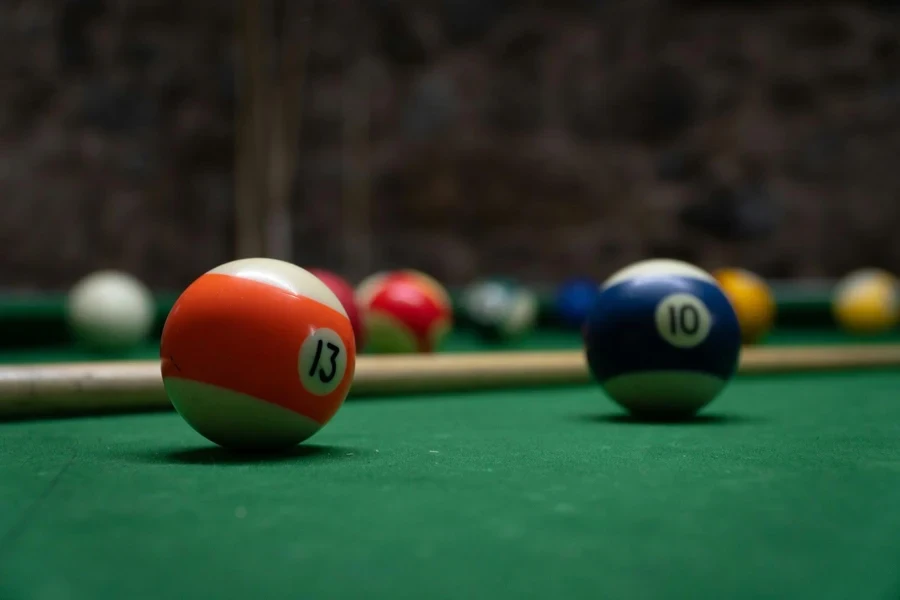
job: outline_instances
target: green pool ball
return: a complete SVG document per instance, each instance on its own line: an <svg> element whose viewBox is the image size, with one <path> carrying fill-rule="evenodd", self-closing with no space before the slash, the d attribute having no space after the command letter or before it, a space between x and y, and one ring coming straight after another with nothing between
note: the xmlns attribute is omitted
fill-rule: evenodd
<svg viewBox="0 0 900 600"><path fill-rule="evenodd" d="M525 287L511 280L497 279L488 279L471 284L464 292L461 301L461 306L470 323L478 333L488 340L497 342L514 340L520 338L533 330L537 318L538 302L535 294Z"/></svg>

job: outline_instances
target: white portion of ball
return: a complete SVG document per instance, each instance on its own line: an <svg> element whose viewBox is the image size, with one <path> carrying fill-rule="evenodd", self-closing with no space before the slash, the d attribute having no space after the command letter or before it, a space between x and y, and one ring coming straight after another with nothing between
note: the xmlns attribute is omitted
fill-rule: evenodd
<svg viewBox="0 0 900 600"><path fill-rule="evenodd" d="M472 319L482 324L487 323L493 324L505 337L516 337L532 329L537 318L539 304L536 296L528 290L502 282L486 281L469 287L463 295L462 306Z"/></svg>
<svg viewBox="0 0 900 600"><path fill-rule="evenodd" d="M358 305L363 309L368 306L384 281L392 273L385 271L372 274L361 281L357 286L355 290L355 298Z"/></svg>
<svg viewBox="0 0 900 600"><path fill-rule="evenodd" d="M340 385L343 380L347 365L347 351L341 338L334 330L326 328L318 328L303 341L298 358L298 370L301 381L305 389L314 395L323 396L332 392Z"/></svg>
<svg viewBox="0 0 900 600"><path fill-rule="evenodd" d="M295 412L251 396L217 386L177 377L170 377L163 380L165 389L176 410L193 429L211 441L224 447L239 450L269 451L291 448L312 436L321 429L322 424Z"/></svg>
<svg viewBox="0 0 900 600"><path fill-rule="evenodd" d="M637 277L663 275L675 275L693 278L719 285L710 273L692 264L682 261L670 259L649 259L635 263L620 270L609 277L603 284L601 290Z"/></svg>
<svg viewBox="0 0 900 600"><path fill-rule="evenodd" d="M711 402L723 391L729 381L705 373L693 371L650 371L620 375L604 382L603 387L612 400L633 414L653 418L686 417L692 415Z"/></svg>
<svg viewBox="0 0 900 600"><path fill-rule="evenodd" d="M294 295L305 297L327 306L346 317L347 313L336 296L318 277L306 270L289 262L266 258L249 258L236 260L219 266L208 272L214 274L223 274L264 283L284 290Z"/></svg>
<svg viewBox="0 0 900 600"><path fill-rule="evenodd" d="M126 273L112 270L95 272L79 281L69 293L66 309L66 316L69 326L77 338L94 349L108 351L123 350L141 343L148 337L154 322L155 312L152 294L138 279Z"/></svg>
<svg viewBox="0 0 900 600"><path fill-rule="evenodd" d="M891 307L896 307L900 294L900 283L897 278L887 271L876 269L863 269L850 273L838 282L833 294L836 302L843 303L853 302L870 297L878 297L882 299Z"/></svg>
<svg viewBox="0 0 900 600"><path fill-rule="evenodd" d="M537 298L528 291L520 290L515 294L504 324L504 330L507 335L512 336L518 336L531 330L534 326L537 316L539 308Z"/></svg>
<svg viewBox="0 0 900 600"><path fill-rule="evenodd" d="M853 288L855 288L861 284L867 283L873 281L879 281L887 283L893 283L896 278L890 273L881 269L873 268L864 268L849 273L840 279L834 291L836 293Z"/></svg>
<svg viewBox="0 0 900 600"><path fill-rule="evenodd" d="M484 322L497 322L502 320L503 313L509 303L510 293L506 286L498 282L489 281L476 284L468 288L463 295L462 302L464 310L476 320Z"/></svg>

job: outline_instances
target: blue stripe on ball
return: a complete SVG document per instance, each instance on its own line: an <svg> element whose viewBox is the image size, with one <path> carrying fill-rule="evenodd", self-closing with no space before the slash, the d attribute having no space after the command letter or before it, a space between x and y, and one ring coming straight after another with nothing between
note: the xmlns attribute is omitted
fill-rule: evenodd
<svg viewBox="0 0 900 600"><path fill-rule="evenodd" d="M740 351L740 330L737 317L728 299L715 283L680 275L674 276L661 274L626 280L604 289L588 317L584 331L587 356L592 373L601 383L611 378L635 372L676 371L691 371L704 373L727 380L734 375ZM707 337L695 347L677 347L666 341L657 328L656 315L657 307L664 298L679 293L689 294L701 300L708 308L711 318L711 326Z"/></svg>

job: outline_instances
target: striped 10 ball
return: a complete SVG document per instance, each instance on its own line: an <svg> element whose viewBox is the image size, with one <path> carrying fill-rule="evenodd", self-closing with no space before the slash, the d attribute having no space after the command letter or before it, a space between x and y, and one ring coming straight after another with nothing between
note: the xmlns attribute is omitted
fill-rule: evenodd
<svg viewBox="0 0 900 600"><path fill-rule="evenodd" d="M636 416L647 418L684 418L692 415L709 403L722 391L736 372L741 348L741 332L737 316L728 298L712 276L698 267L679 261L658 259L639 262L616 273L605 282L585 324L584 333L587 358L592 373L610 398Z"/></svg>

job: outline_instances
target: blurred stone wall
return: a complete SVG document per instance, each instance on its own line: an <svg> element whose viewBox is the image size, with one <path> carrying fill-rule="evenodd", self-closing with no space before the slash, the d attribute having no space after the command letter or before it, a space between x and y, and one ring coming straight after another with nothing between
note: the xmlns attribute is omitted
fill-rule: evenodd
<svg viewBox="0 0 900 600"><path fill-rule="evenodd" d="M738 263L771 276L835 276L863 264L900 270L900 168L900 16L891 2L806 4L641 0L567 0L521 3L510 0L299 0L309 5L310 52L302 104L301 156L294 205L295 261L337 269L356 279L375 269L413 265L454 284L485 273L513 274L529 281L547 281L582 272L600 276L627 262L654 255L678 256L710 267ZM233 255L232 183L234 86L233 4L207 0L8 0L0 5L0 188L0 286L65 286L85 271L110 265L131 270L157 286L176 287Z"/></svg>

